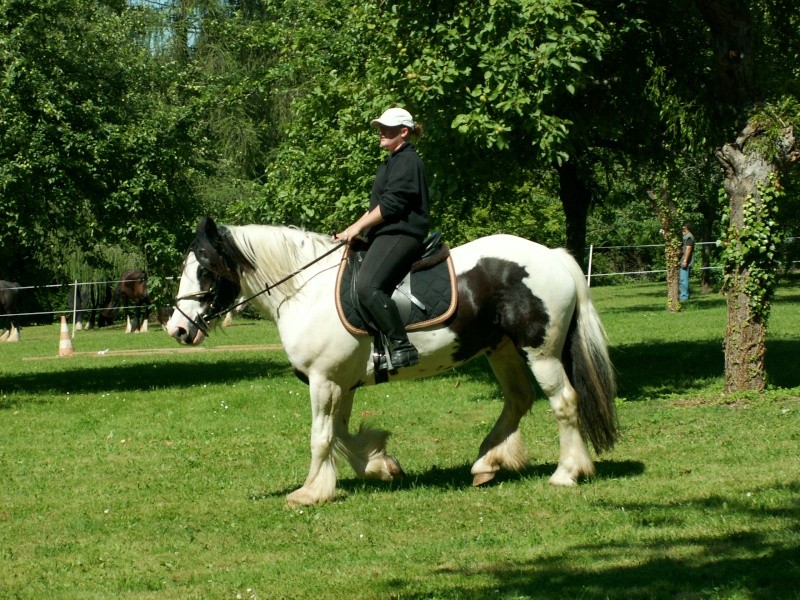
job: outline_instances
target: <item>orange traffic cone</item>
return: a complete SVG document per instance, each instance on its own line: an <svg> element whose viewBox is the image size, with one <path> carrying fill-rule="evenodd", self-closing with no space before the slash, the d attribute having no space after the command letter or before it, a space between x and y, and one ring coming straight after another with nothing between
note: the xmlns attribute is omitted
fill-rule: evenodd
<svg viewBox="0 0 800 600"><path fill-rule="evenodd" d="M60 339L59 346L59 356L70 356L74 353L67 324L66 317L62 314L61 319Z"/></svg>

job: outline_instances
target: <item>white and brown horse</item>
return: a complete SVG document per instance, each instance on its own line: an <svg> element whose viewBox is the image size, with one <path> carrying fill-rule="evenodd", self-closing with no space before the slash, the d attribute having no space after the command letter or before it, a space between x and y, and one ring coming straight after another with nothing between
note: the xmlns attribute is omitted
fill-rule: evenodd
<svg viewBox="0 0 800 600"><path fill-rule="evenodd" d="M500 468L520 470L527 462L517 425L535 400L531 372L549 400L558 424L561 453L550 483L570 486L595 473L586 441L598 452L612 448L619 434L615 407L616 383L603 329L579 265L564 249L551 249L510 235L494 235L471 242L450 251L458 278L458 308L445 324L410 333L410 338L421 354L420 364L398 371L392 381L432 376L485 354L502 388L505 403L497 422L483 441L471 470L475 486L489 482ZM292 228L258 225L217 227L211 219L202 219L183 265L176 307L166 330L183 344L200 344L209 332L206 325L243 295L258 294L270 282L281 282L253 300L277 325L283 346L296 373L309 385L312 409L310 470L304 484L287 497L290 504L315 504L333 499L336 486L336 456L343 455L358 475L389 481L404 474L397 460L385 452L387 432L364 429L351 433L349 423L356 389L374 382L371 337L350 334L337 315L335 292L337 270L344 253L329 237Z"/></svg>

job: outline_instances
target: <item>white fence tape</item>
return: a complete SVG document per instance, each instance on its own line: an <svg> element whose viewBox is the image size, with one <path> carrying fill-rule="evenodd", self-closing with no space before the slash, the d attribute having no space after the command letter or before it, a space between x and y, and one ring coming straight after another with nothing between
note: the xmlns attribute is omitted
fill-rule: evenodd
<svg viewBox="0 0 800 600"><path fill-rule="evenodd" d="M84 285L113 285L135 280L112 280L110 281L100 281L78 282L63 284L50 284L35 286L21 286L6 288L9 289L24 290L45 289L61 289L67 287L73 287L73 308L77 305L76 299L78 287ZM89 312L96 309L82 309L74 308L60 311L22 312L4 314L0 314L0 318L19 317L25 316L64 315L73 315L73 325L75 321L78 313ZM143 305L142 308L152 309L158 305L153 304L148 305ZM125 307L113 307L108 310L120 311ZM166 277L165 280L171 281L175 277Z"/></svg>

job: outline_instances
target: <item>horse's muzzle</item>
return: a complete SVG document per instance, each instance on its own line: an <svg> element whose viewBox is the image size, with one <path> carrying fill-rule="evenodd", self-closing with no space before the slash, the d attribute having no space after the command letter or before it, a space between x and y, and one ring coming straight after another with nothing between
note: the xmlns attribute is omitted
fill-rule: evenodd
<svg viewBox="0 0 800 600"><path fill-rule="evenodd" d="M184 317L181 311L175 310L166 327L168 334L177 340L182 344L189 345L197 345L203 342L206 337L204 331L195 325L191 320Z"/></svg>
<svg viewBox="0 0 800 600"><path fill-rule="evenodd" d="M199 345L204 341L205 337L203 331L191 326L187 328L183 327L178 327L168 330L169 334L183 344L188 345Z"/></svg>

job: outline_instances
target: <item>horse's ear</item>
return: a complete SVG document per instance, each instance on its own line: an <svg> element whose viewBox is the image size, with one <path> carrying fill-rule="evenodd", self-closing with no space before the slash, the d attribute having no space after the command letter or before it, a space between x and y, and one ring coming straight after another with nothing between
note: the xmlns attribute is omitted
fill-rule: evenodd
<svg viewBox="0 0 800 600"><path fill-rule="evenodd" d="M218 238L218 228L214 220L210 217L202 217L198 222L196 230L196 234L203 234L211 240Z"/></svg>
<svg viewBox="0 0 800 600"><path fill-rule="evenodd" d="M240 264L244 267L252 267L249 261L242 255L240 250L235 246L225 234L225 228L220 229L211 217L204 217L199 220L196 231L197 236L192 248L197 259L204 267L227 280L238 283L238 276L236 272L236 265Z"/></svg>

